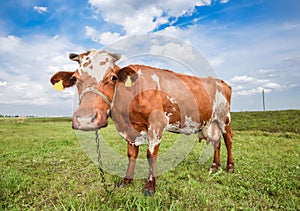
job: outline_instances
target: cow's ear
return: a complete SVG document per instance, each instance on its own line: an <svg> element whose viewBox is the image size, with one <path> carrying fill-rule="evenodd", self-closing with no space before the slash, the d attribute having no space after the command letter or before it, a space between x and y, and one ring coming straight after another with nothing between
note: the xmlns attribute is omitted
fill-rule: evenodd
<svg viewBox="0 0 300 211"><path fill-rule="evenodd" d="M70 60L79 62L79 55L74 53L70 53L69 56L69 58Z"/></svg>
<svg viewBox="0 0 300 211"><path fill-rule="evenodd" d="M74 75L75 72L65 72L61 71L56 73L51 77L50 81L54 87L56 89L60 91L66 88L73 86L76 82L76 77Z"/></svg>
<svg viewBox="0 0 300 211"><path fill-rule="evenodd" d="M136 73L135 69L130 65L128 66L127 66L119 70L117 74L118 78L121 82L125 82L123 81L127 80L127 76L133 76L136 81L136 79L137 77L135 73Z"/></svg>
<svg viewBox="0 0 300 211"><path fill-rule="evenodd" d="M114 59L114 61L116 61L120 59L121 58L121 54L119 53L113 53L111 54Z"/></svg>

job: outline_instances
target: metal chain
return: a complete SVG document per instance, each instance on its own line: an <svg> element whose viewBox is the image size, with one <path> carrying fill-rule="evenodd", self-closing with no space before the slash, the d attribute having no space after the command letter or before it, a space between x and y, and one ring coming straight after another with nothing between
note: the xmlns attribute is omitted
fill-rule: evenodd
<svg viewBox="0 0 300 211"><path fill-rule="evenodd" d="M95 134L96 138L96 148L97 156L99 167L100 174L101 180L102 183L107 194L108 192L109 194L113 192L116 187L116 185L111 189L109 189L105 179L104 173L105 174L103 169L102 166L102 162L100 148L100 141L98 133L98 129Z"/></svg>

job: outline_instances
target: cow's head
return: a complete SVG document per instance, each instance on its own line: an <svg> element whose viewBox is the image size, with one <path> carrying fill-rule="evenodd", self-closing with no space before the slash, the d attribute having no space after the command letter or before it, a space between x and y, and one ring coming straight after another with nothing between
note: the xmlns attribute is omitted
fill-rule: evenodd
<svg viewBox="0 0 300 211"><path fill-rule="evenodd" d="M121 69L113 63L120 58L120 54L114 54L103 51L92 50L81 54L70 53L69 56L70 59L79 63L79 66L75 72L58 72L51 77L50 82L59 89L62 89L70 87L76 84L78 90L79 100L79 108L74 112L73 116L72 125L73 129L86 130L96 130L107 125L107 116L110 109L111 95L98 91L100 83L108 71L113 71ZM105 102L100 109L98 101L103 101Z"/></svg>

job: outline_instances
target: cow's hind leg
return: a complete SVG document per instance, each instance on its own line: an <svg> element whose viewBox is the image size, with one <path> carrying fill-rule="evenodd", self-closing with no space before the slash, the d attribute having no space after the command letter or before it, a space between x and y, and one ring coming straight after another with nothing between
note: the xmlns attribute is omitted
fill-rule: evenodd
<svg viewBox="0 0 300 211"><path fill-rule="evenodd" d="M134 172L136 161L136 160L138 156L139 147L128 143L128 148L127 150L128 154L128 158L129 162L125 177L124 177L123 181L119 184L119 187L127 185L132 183L133 182Z"/></svg>
<svg viewBox="0 0 300 211"><path fill-rule="evenodd" d="M211 128L211 136L209 136L207 141L208 143L210 142L213 144L214 148L214 158L213 163L210 169L210 172L217 172L220 165L221 165L220 161L220 157L221 137L221 133L218 124L215 122L213 122Z"/></svg>
<svg viewBox="0 0 300 211"><path fill-rule="evenodd" d="M225 131L227 132L223 134L224 141L227 149L227 154L228 154L226 170L227 172L232 173L234 172L234 162L232 156L232 141L233 133L229 124L225 126Z"/></svg>
<svg viewBox="0 0 300 211"><path fill-rule="evenodd" d="M214 158L213 163L210 169L210 172L217 172L220 165L221 165L220 162L220 153L221 141L219 141L215 144L214 151Z"/></svg>

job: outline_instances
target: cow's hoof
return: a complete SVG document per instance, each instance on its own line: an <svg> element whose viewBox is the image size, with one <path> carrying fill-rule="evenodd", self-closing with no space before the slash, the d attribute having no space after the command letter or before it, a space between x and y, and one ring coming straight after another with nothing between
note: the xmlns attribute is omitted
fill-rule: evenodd
<svg viewBox="0 0 300 211"><path fill-rule="evenodd" d="M209 171L210 174L215 173L218 171L218 168L215 168L211 167Z"/></svg>
<svg viewBox="0 0 300 211"><path fill-rule="evenodd" d="M231 164L230 164L226 167L226 171L229 173L234 173L234 166Z"/></svg>
<svg viewBox="0 0 300 211"><path fill-rule="evenodd" d="M156 178L154 177L150 180L149 178L147 181L145 185L144 190L143 192L144 196L153 196L155 192L156 182Z"/></svg>
<svg viewBox="0 0 300 211"><path fill-rule="evenodd" d="M218 172L219 167L220 166L215 163L213 163L209 171L210 174Z"/></svg>
<svg viewBox="0 0 300 211"><path fill-rule="evenodd" d="M154 195L155 191L150 189L145 189L143 192L144 196L150 196L150 197Z"/></svg>
<svg viewBox="0 0 300 211"><path fill-rule="evenodd" d="M133 179L125 178L121 181L122 182L117 183L117 187L121 188L122 187L129 185L133 183Z"/></svg>

